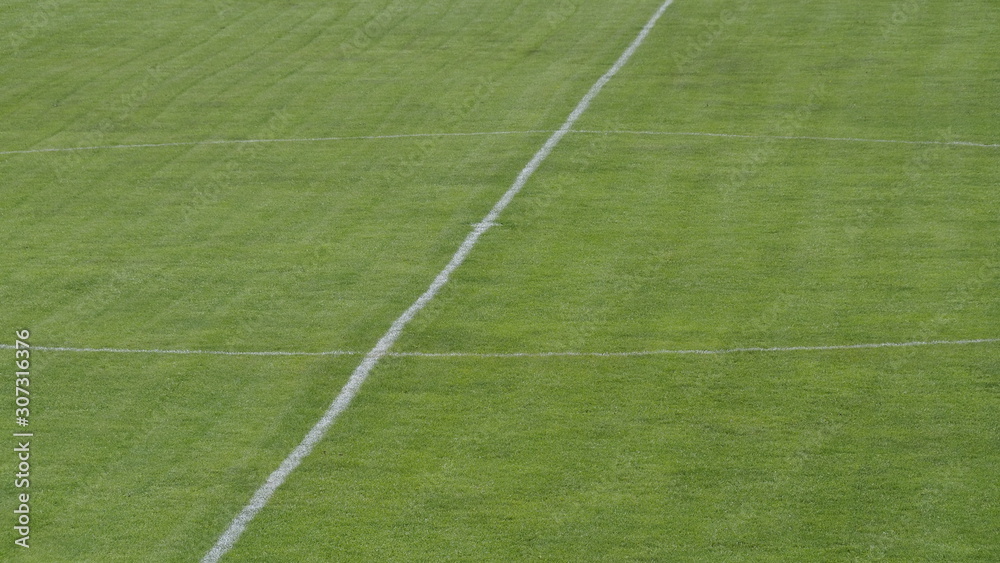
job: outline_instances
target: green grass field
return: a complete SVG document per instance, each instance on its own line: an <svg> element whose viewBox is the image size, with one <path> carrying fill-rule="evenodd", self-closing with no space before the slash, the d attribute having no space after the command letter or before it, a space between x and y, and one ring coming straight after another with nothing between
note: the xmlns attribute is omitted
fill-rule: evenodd
<svg viewBox="0 0 1000 563"><path fill-rule="evenodd" d="M341 417L250 525L223 561L1000 561L1000 22L1000 5L990 0L821 1L675 0L626 66L611 80L435 298L417 315ZM325 411L365 354L430 283L545 141L636 36L663 0L508 0L242 1L126 3L13 0L0 19L0 237L0 345L6 371L0 430L14 433L14 330L31 329L31 346L125 351L35 350L31 356L31 548L16 546L15 437L0 455L0 560L15 562L198 561ZM307 352L315 355L168 354L155 351ZM705 354L624 353L782 348ZM842 348L851 345L920 342L922 346Z"/></svg>

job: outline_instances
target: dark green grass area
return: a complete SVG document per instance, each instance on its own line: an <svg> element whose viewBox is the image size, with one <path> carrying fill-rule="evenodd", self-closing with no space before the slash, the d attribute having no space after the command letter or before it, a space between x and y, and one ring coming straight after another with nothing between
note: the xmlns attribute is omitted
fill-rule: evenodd
<svg viewBox="0 0 1000 563"><path fill-rule="evenodd" d="M1000 555L993 539L998 513L997 371L1000 359L996 345L972 349L875 351L641 359L388 360L322 446L290 480L233 553L233 560L742 560L992 560Z"/></svg>
<svg viewBox="0 0 1000 563"><path fill-rule="evenodd" d="M996 129L1000 116L1000 61L997 32L1000 27L1000 6L995 2L972 0L944 3L888 0L802 3L736 0L677 1L618 81L611 82L582 125L603 128L748 134L805 135L911 140L959 140L995 144L1000 143ZM810 122L802 123L802 114L809 114Z"/></svg>
<svg viewBox="0 0 1000 563"><path fill-rule="evenodd" d="M246 501L246 492L256 488L298 442L323 411L356 362L356 358L270 358L86 354L82 356L36 351L31 369L31 425L25 429L36 434L31 440L31 486L15 490L13 476L1 483L3 513L11 516L16 493L29 492L32 510L30 551L14 546L11 532L0 547L0 558L6 561L187 561L199 559L203 550Z"/></svg>
<svg viewBox="0 0 1000 563"><path fill-rule="evenodd" d="M4 203L7 220L0 226L14 267L0 274L6 321L33 329L39 344L99 347L314 351L367 348L443 264L469 228L500 193L501 186L529 156L537 136L520 136L162 148L21 155L0 163L0 168L15 180ZM411 160L403 155L420 149L420 156Z"/></svg>
<svg viewBox="0 0 1000 563"><path fill-rule="evenodd" d="M648 0L591 3L511 2L463 2L454 0L346 2L233 1L190 2L178 1L122 5L95 2L42 4L16 1L0 26L0 54L5 87L0 92L0 149L184 141L227 138L260 138L264 128L271 138L554 128L594 80L594 72L617 57L658 3Z"/></svg>

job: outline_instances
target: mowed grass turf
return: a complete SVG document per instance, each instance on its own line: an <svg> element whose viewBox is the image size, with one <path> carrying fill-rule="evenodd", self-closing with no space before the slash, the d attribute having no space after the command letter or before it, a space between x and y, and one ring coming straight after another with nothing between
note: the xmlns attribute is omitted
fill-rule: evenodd
<svg viewBox="0 0 1000 563"><path fill-rule="evenodd" d="M992 535L997 517L996 381L997 355L923 349L681 358L391 359L375 374L350 411L253 524L232 554L234 560L651 560L993 560L998 554Z"/></svg>
<svg viewBox="0 0 1000 563"><path fill-rule="evenodd" d="M472 223L478 221L546 136L531 133L504 136L416 138L307 143L177 146L0 155L4 187L2 232L11 258L0 277L4 326L32 329L32 345L219 350L365 350L445 263ZM13 3L3 25L0 151L222 140L551 129L643 22L648 2L579 8L593 16L570 24L546 3L192 3L128 6ZM33 521L30 552L4 542L1 558L42 561L191 560L201 556L252 492L313 423L353 369L356 358L234 358L210 356L80 355L36 352L33 385ZM8 514L14 507L13 478L2 485Z"/></svg>
<svg viewBox="0 0 1000 563"><path fill-rule="evenodd" d="M390 358L377 368L356 402L250 527L228 560L601 559L608 560L997 559L997 346L977 346L705 357L514 359ZM437 299L411 324L398 349L431 352L617 351L807 345L994 337L1000 318L997 148L580 133L565 139ZM2 155L4 233L18 265L0 273L4 325L31 328L35 345L238 350L366 350L420 292L548 135L516 135L168 147ZM143 10L92 3L52 7L18 3L0 29L10 40L2 65L0 150L214 140L554 129L629 43L660 2L439 2L158 4ZM359 359L38 354L35 368L36 498L32 551L0 547L6 561L196 560L315 421ZM578 124L580 129L995 142L998 9L980 0L943 6L850 2L808 4L677 0L637 54Z"/></svg>
<svg viewBox="0 0 1000 563"><path fill-rule="evenodd" d="M258 486L260 480L301 437L327 403L328 385L342 385L355 360L351 358L233 358L177 356L109 355L68 356L37 353L34 365L32 415L31 499L33 515L30 551L13 546L13 536L4 548L6 561L57 561L198 560L209 535L224 526L245 501L245 492ZM9 498L26 490L5 486Z"/></svg>
<svg viewBox="0 0 1000 563"><path fill-rule="evenodd" d="M396 359L385 363L318 453L288 482L234 552L234 560L324 554L345 559L572 560L990 560L997 557L996 372L1000 355L995 343L964 347L631 358ZM581 134L564 141L441 295L413 323L398 346L403 350L442 352L588 352L824 345L994 337L1000 313L996 148L796 140ZM580 129L758 134L993 143L989 79L996 62L972 41L957 64L927 63L955 46L996 15L982 5L957 22L953 12L928 11L886 31L892 7L856 4L741 7L734 3L677 3L630 66L605 91L579 125ZM901 84L890 91L858 86L860 71L849 61L876 56L882 66L941 70L926 80L947 86L934 91L912 85L913 75L878 75ZM682 68L701 68L681 81L675 59L726 7L726 30ZM816 69L816 44L837 64ZM859 114L897 120L895 127L856 119ZM848 41L848 30L869 42Z"/></svg>

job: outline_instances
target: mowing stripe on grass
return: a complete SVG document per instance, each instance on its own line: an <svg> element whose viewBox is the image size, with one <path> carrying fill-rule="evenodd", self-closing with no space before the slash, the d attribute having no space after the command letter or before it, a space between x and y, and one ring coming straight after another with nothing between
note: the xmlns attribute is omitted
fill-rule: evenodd
<svg viewBox="0 0 1000 563"><path fill-rule="evenodd" d="M438 274L425 292L395 321L354 371L346 384L322 417L299 444L261 486L203 559L203 563L214 563L229 551L251 521L267 503L276 490L322 438L337 416L346 409L371 371L394 343L410 320L431 301L469 254L482 235L490 229L503 211L523 187L532 175L587 109L592 101L633 55L673 0L665 0L637 36L608 71L598 79L573 110L560 129L549 138L519 174L513 184L503 195L481 222L474 227L442 271Z"/></svg>
<svg viewBox="0 0 1000 563"><path fill-rule="evenodd" d="M835 345L800 346L780 347L742 347L719 349L673 349L638 351L608 352L589 352L567 351L494 353L472 352L387 352L384 356L397 357L457 358L530 358L553 357L622 357L664 355L715 355L739 353L751 353L847 350L887 348L983 344L988 343L1000 343L1000 338L987 339L943 340L870 343ZM85 353L167 354L194 355L258 356L327 356L362 355L361 351L338 351L316 352L286 351L216 351L208 350L156 349L86 348L68 347L34 346L32 350ZM15 349L14 345L0 344L0 349Z"/></svg>
<svg viewBox="0 0 1000 563"><path fill-rule="evenodd" d="M83 147L49 148L1 151L0 155L9 155L60 152L190 146L242 144L330 142L336 141L381 140L436 137L461 137L523 135L549 133L555 133L555 130L524 130L518 131L429 133L299 138L213 140L182 142L108 145ZM994 144L959 141L911 140L808 136L790 136L751 134L625 130L568 130L568 134L639 135L709 137L772 140L791 140L860 143L901 144L908 145L938 145L962 147L993 148L1000 148L1000 144Z"/></svg>

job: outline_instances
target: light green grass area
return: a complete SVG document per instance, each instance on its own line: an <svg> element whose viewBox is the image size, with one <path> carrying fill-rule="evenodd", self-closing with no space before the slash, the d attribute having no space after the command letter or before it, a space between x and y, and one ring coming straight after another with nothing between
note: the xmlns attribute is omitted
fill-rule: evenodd
<svg viewBox="0 0 1000 563"><path fill-rule="evenodd" d="M508 134L145 147L0 155L0 235L7 257L0 278L0 343L12 345L14 329L30 328L34 346L251 351L366 351L427 286L553 130L638 33L662 0L283 2L17 2L0 19L0 151L232 140L501 132ZM1000 337L1000 148L936 144L890 144L777 137L1000 143L1000 7L986 0L956 2L677 0L622 71L563 140L439 295L407 326L396 352L612 352L838 345ZM493 560L798 561L806 560L987 561L1000 559L994 536L1000 521L1000 345L980 344L915 348L602 358L385 358L342 418L250 526L225 561ZM36 352L32 358L32 549L13 547L14 478L0 480L0 561L197 561L335 397L361 356L240 356ZM14 431L12 393L1 401L0 430ZM751 138L684 136L677 133L757 135ZM7 453L0 465L12 477L16 457Z"/></svg>
<svg viewBox="0 0 1000 563"><path fill-rule="evenodd" d="M33 389L33 472L30 490L34 515L30 553L12 547L13 537L4 546L5 560L79 561L197 560L203 555L205 542L217 530L222 529L246 501L245 496L281 461L315 422L315 414L327 406L329 389L343 384L355 358L213 358L185 356L162 357L89 355L85 357L39 354L34 368ZM5 481L4 494L13 499L13 490Z"/></svg>
<svg viewBox="0 0 1000 563"><path fill-rule="evenodd" d="M414 323L400 345L406 350L499 352L608 351L826 345L993 337L1000 314L1000 197L1000 150L959 147L872 146L863 144L660 137L580 135L568 138L502 220L503 228L486 240L449 287Z"/></svg>
<svg viewBox="0 0 1000 563"><path fill-rule="evenodd" d="M336 429L256 521L233 554L233 560L294 560L326 557L347 560L785 560L991 560L1000 555L992 535L997 518L997 373L1000 357L961 351L898 350L770 356L740 355L708 358L449 360L388 360Z"/></svg>

